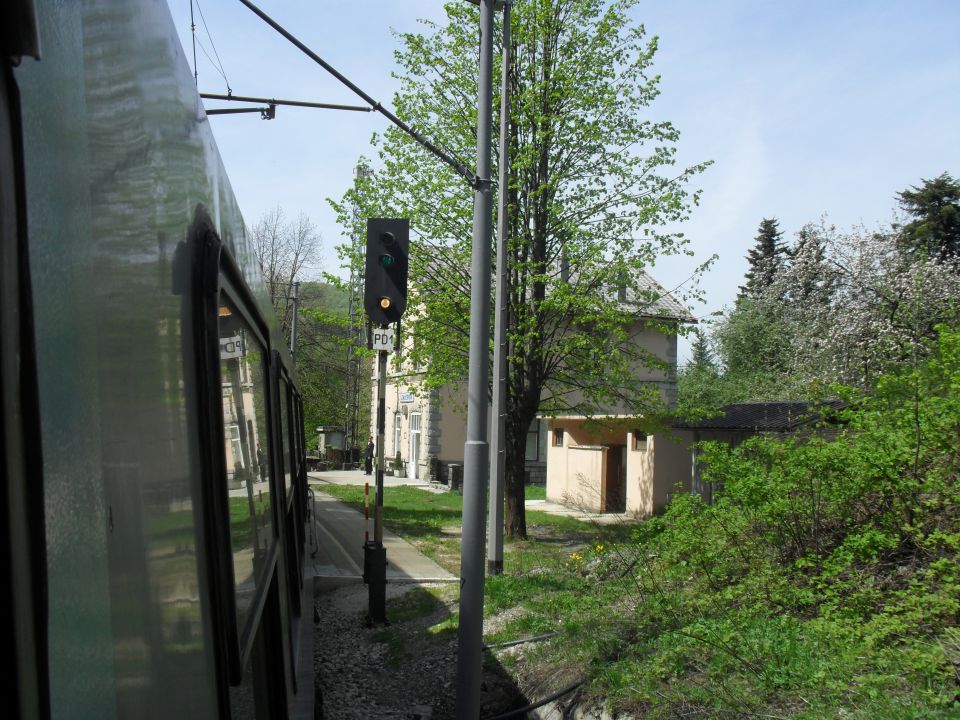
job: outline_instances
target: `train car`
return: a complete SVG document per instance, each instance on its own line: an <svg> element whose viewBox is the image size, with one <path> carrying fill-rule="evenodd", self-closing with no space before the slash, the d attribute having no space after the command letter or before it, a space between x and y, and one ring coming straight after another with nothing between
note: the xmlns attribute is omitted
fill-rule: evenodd
<svg viewBox="0 0 960 720"><path fill-rule="evenodd" d="M5 703L20 718L281 718L314 716L312 591L303 570L307 500L302 403L290 357L165 0L5 0L0 11L3 80L0 91L0 364L2 368L3 556Z"/></svg>

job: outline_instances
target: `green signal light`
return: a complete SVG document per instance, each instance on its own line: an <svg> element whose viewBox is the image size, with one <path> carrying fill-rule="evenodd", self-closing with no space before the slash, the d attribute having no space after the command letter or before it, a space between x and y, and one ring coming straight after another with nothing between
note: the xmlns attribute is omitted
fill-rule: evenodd
<svg viewBox="0 0 960 720"><path fill-rule="evenodd" d="M381 254L379 257L379 261L380 265L386 268L392 267L395 263L395 259L392 255L388 254Z"/></svg>

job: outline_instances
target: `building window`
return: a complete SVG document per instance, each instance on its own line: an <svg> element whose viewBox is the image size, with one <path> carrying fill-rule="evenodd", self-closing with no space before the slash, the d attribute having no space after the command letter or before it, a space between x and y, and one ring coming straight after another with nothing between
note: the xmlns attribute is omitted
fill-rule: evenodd
<svg viewBox="0 0 960 720"><path fill-rule="evenodd" d="M563 447L564 443L564 436L565 432L563 428L554 428L553 431L553 446L558 447Z"/></svg>
<svg viewBox="0 0 960 720"><path fill-rule="evenodd" d="M227 469L228 479L233 480L235 473L235 467L238 462L242 468L243 455L239 428L235 422L229 426L228 430L230 437L230 448L231 452L227 459Z"/></svg>
<svg viewBox="0 0 960 720"><path fill-rule="evenodd" d="M635 430L632 433L632 449L635 451L645 451L647 448L647 435L639 431Z"/></svg>
<svg viewBox="0 0 960 720"><path fill-rule="evenodd" d="M530 462L535 462L540 460L539 453L539 445L540 423L540 419L535 419L531 424L526 436L525 461Z"/></svg>
<svg viewBox="0 0 960 720"><path fill-rule="evenodd" d="M394 412L394 419L393 446L391 457L395 456L400 451L401 433L401 420L402 416L400 412Z"/></svg>

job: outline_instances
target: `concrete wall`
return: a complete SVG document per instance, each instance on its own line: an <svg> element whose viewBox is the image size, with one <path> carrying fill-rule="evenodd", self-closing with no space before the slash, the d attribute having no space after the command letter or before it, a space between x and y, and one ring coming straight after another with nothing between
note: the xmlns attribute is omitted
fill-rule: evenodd
<svg viewBox="0 0 960 720"><path fill-rule="evenodd" d="M547 435L546 494L549 501L577 506L592 512L601 512L602 503L601 480L605 475L607 462L606 445L622 445L626 443L626 431L615 422L611 425L604 425L578 418L555 418L545 420ZM560 428L564 431L563 446L554 446L554 432Z"/></svg>
<svg viewBox="0 0 960 720"><path fill-rule="evenodd" d="M653 437L648 437L640 444L639 448L635 448L634 438L635 431L628 432L627 468L627 512L646 517L654 513L655 479L654 448Z"/></svg>
<svg viewBox="0 0 960 720"><path fill-rule="evenodd" d="M654 470L652 509L653 514L662 512L673 495L679 492L689 492L691 485L691 474L692 440L689 435L689 431L683 431L675 434L663 433L648 438L648 443L652 445L652 463Z"/></svg>
<svg viewBox="0 0 960 720"><path fill-rule="evenodd" d="M605 470L605 456L602 446L578 444L565 428L564 446L553 446L552 439L548 442L548 457L546 473L546 494L549 501L580 507L593 512L598 512L600 508L600 488L596 478L602 477ZM563 427L562 423L551 426L551 436L553 427Z"/></svg>
<svg viewBox="0 0 960 720"><path fill-rule="evenodd" d="M638 443L634 442L636 430L629 427L626 420L616 420L606 427L581 419L559 418L549 420L547 482L547 500L578 506L599 513L602 507L602 481L606 474L608 454L613 446L626 445L626 513L646 517L663 511L673 494L690 491L692 470L690 445L693 441L691 431L678 431L650 436ZM554 429L564 429L563 446L553 446Z"/></svg>

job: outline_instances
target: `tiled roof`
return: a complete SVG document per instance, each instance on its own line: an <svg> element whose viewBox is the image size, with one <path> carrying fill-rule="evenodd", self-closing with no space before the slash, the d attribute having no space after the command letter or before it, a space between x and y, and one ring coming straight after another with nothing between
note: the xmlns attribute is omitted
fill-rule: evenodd
<svg viewBox="0 0 960 720"><path fill-rule="evenodd" d="M680 320L682 322L696 322L696 318L691 314L689 310L651 276L642 270L637 273L637 291L630 287L626 288L626 299L621 301L621 307L634 310L639 314L649 317Z"/></svg>
<svg viewBox="0 0 960 720"><path fill-rule="evenodd" d="M678 321L686 323L697 323L696 319L685 305L679 301L650 275L642 270L637 270L632 287L626 287L625 298L620 296L618 303L623 310L634 313L643 317ZM441 246L430 246L427 253L427 267L438 277L443 277L451 272L452 265L447 265L440 261L440 256L449 255L449 249ZM569 268L569 282L576 284L579 275L575 268ZM618 298L617 288L608 288L609 297ZM469 273L469 268L462 268L463 272Z"/></svg>
<svg viewBox="0 0 960 720"><path fill-rule="evenodd" d="M687 429L738 429L758 431L788 431L820 420L824 415L828 415L847 406L843 401L832 400L826 402L813 404L809 402L798 401L792 402L767 402L730 404L722 408L721 414L716 417L689 423L683 422L674 423L673 427Z"/></svg>

